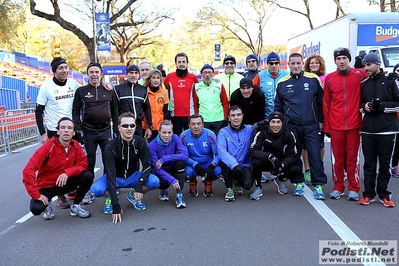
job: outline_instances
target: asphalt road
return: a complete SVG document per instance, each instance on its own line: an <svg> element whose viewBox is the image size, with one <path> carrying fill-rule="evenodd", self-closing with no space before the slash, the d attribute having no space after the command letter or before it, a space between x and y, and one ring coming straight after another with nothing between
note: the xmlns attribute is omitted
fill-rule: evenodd
<svg viewBox="0 0 399 266"><path fill-rule="evenodd" d="M142 212L136 211L125 199L129 189L123 189L119 196L124 212L122 223L112 224L110 215L102 214L104 199L99 198L85 208L91 212L91 217L86 219L71 217L68 210L62 210L54 205L55 220L44 221L41 216L31 217L29 210L29 197L21 181L21 171L32 154L40 146L36 145L12 154L0 157L0 181L2 214L0 220L0 265L199 265L319 265L319 240L399 240L399 205L394 208L387 208L377 201L367 206L361 206L356 202L348 202L345 197L338 200L315 201L311 190L306 188L305 197L296 197L291 194L294 187L289 184L289 195L279 195L273 183L263 184L264 196L258 201L249 200L249 190L242 196L237 196L235 202L224 202L225 186L220 180L214 182L214 197L205 199L202 195L202 187L199 186L200 195L194 199L187 196L188 184L183 189L188 208L176 210L173 200L175 193L169 188L170 201L161 203L158 199L158 191L151 191L145 194L144 200L148 209ZM327 196L332 189L331 172L328 142L326 144L325 168L329 181L324 190ZM399 204L398 192L399 179L393 177L390 187L395 202ZM96 173L98 178L102 169Z"/></svg>

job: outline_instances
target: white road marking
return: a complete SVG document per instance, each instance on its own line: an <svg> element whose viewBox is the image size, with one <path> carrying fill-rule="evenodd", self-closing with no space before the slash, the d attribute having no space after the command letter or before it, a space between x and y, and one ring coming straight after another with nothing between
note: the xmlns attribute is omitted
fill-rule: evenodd
<svg viewBox="0 0 399 266"><path fill-rule="evenodd" d="M363 241L334 213L322 200L315 200L313 192L308 186L305 185L305 189L304 196L307 200L322 217L338 235L343 241ZM375 263L371 264L363 264L373 266L375 265L386 266L386 264L382 263ZM373 256L374 260L378 260L378 256ZM367 252L372 252L369 248Z"/></svg>

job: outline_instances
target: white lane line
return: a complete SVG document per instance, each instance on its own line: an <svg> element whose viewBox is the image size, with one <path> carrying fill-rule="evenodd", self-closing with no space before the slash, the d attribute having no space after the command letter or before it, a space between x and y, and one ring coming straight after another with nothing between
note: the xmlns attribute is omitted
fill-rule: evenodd
<svg viewBox="0 0 399 266"><path fill-rule="evenodd" d="M16 224L25 222L27 220L33 216L33 215L31 212L25 215L21 218L19 219L15 222Z"/></svg>
<svg viewBox="0 0 399 266"><path fill-rule="evenodd" d="M304 196L307 200L322 217L338 235L343 241L363 241L334 213L322 200L315 200L313 192L308 186L305 185L305 189ZM387 266L383 263L374 263L372 264L363 264L373 266L377 265L382 266ZM374 256L374 261L378 261L380 259L376 256ZM368 248L367 253L372 251Z"/></svg>

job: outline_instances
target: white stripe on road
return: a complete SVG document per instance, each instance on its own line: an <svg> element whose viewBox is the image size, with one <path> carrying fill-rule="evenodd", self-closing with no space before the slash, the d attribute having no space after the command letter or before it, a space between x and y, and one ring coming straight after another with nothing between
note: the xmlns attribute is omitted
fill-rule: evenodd
<svg viewBox="0 0 399 266"><path fill-rule="evenodd" d="M343 241L363 241L334 213L322 200L315 200L313 192L308 186L305 185L305 189L304 196L307 200L322 217L338 235ZM374 263L372 264L363 264L366 265L377 265L384 266L387 264L381 263ZM374 256L374 261L378 261L380 259L376 256ZM369 253L371 253L371 249L367 248Z"/></svg>

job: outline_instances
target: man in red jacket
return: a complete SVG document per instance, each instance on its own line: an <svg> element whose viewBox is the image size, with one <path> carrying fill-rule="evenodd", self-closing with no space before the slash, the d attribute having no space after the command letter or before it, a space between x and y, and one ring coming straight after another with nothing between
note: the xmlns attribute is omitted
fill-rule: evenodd
<svg viewBox="0 0 399 266"><path fill-rule="evenodd" d="M85 218L91 214L80 205L86 193L89 189L93 181L93 174L89 171L87 171L88 163L87 159L81 147L78 142L71 139L75 134L75 126L73 121L67 117L63 117L58 121L57 130L57 136L55 136L41 146L33 155L23 170L23 182L29 195L32 197L30 204L30 210L35 215L39 215L44 211L43 217L46 221L54 219L54 214L52 210L52 197L65 194L77 188L77 195L71 208L70 215Z"/></svg>
<svg viewBox="0 0 399 266"><path fill-rule="evenodd" d="M360 131L362 120L359 110L360 98L360 84L367 76L365 72L361 69L351 68L349 64L351 60L351 55L349 49L345 48L337 48L333 53L337 70L327 75L324 85L323 112L324 118L324 132L331 135L332 176L335 184L329 197L333 199L338 199L344 195L345 188L344 179L344 169L347 173L348 183L348 200L357 201L360 188L359 177L359 157Z"/></svg>

